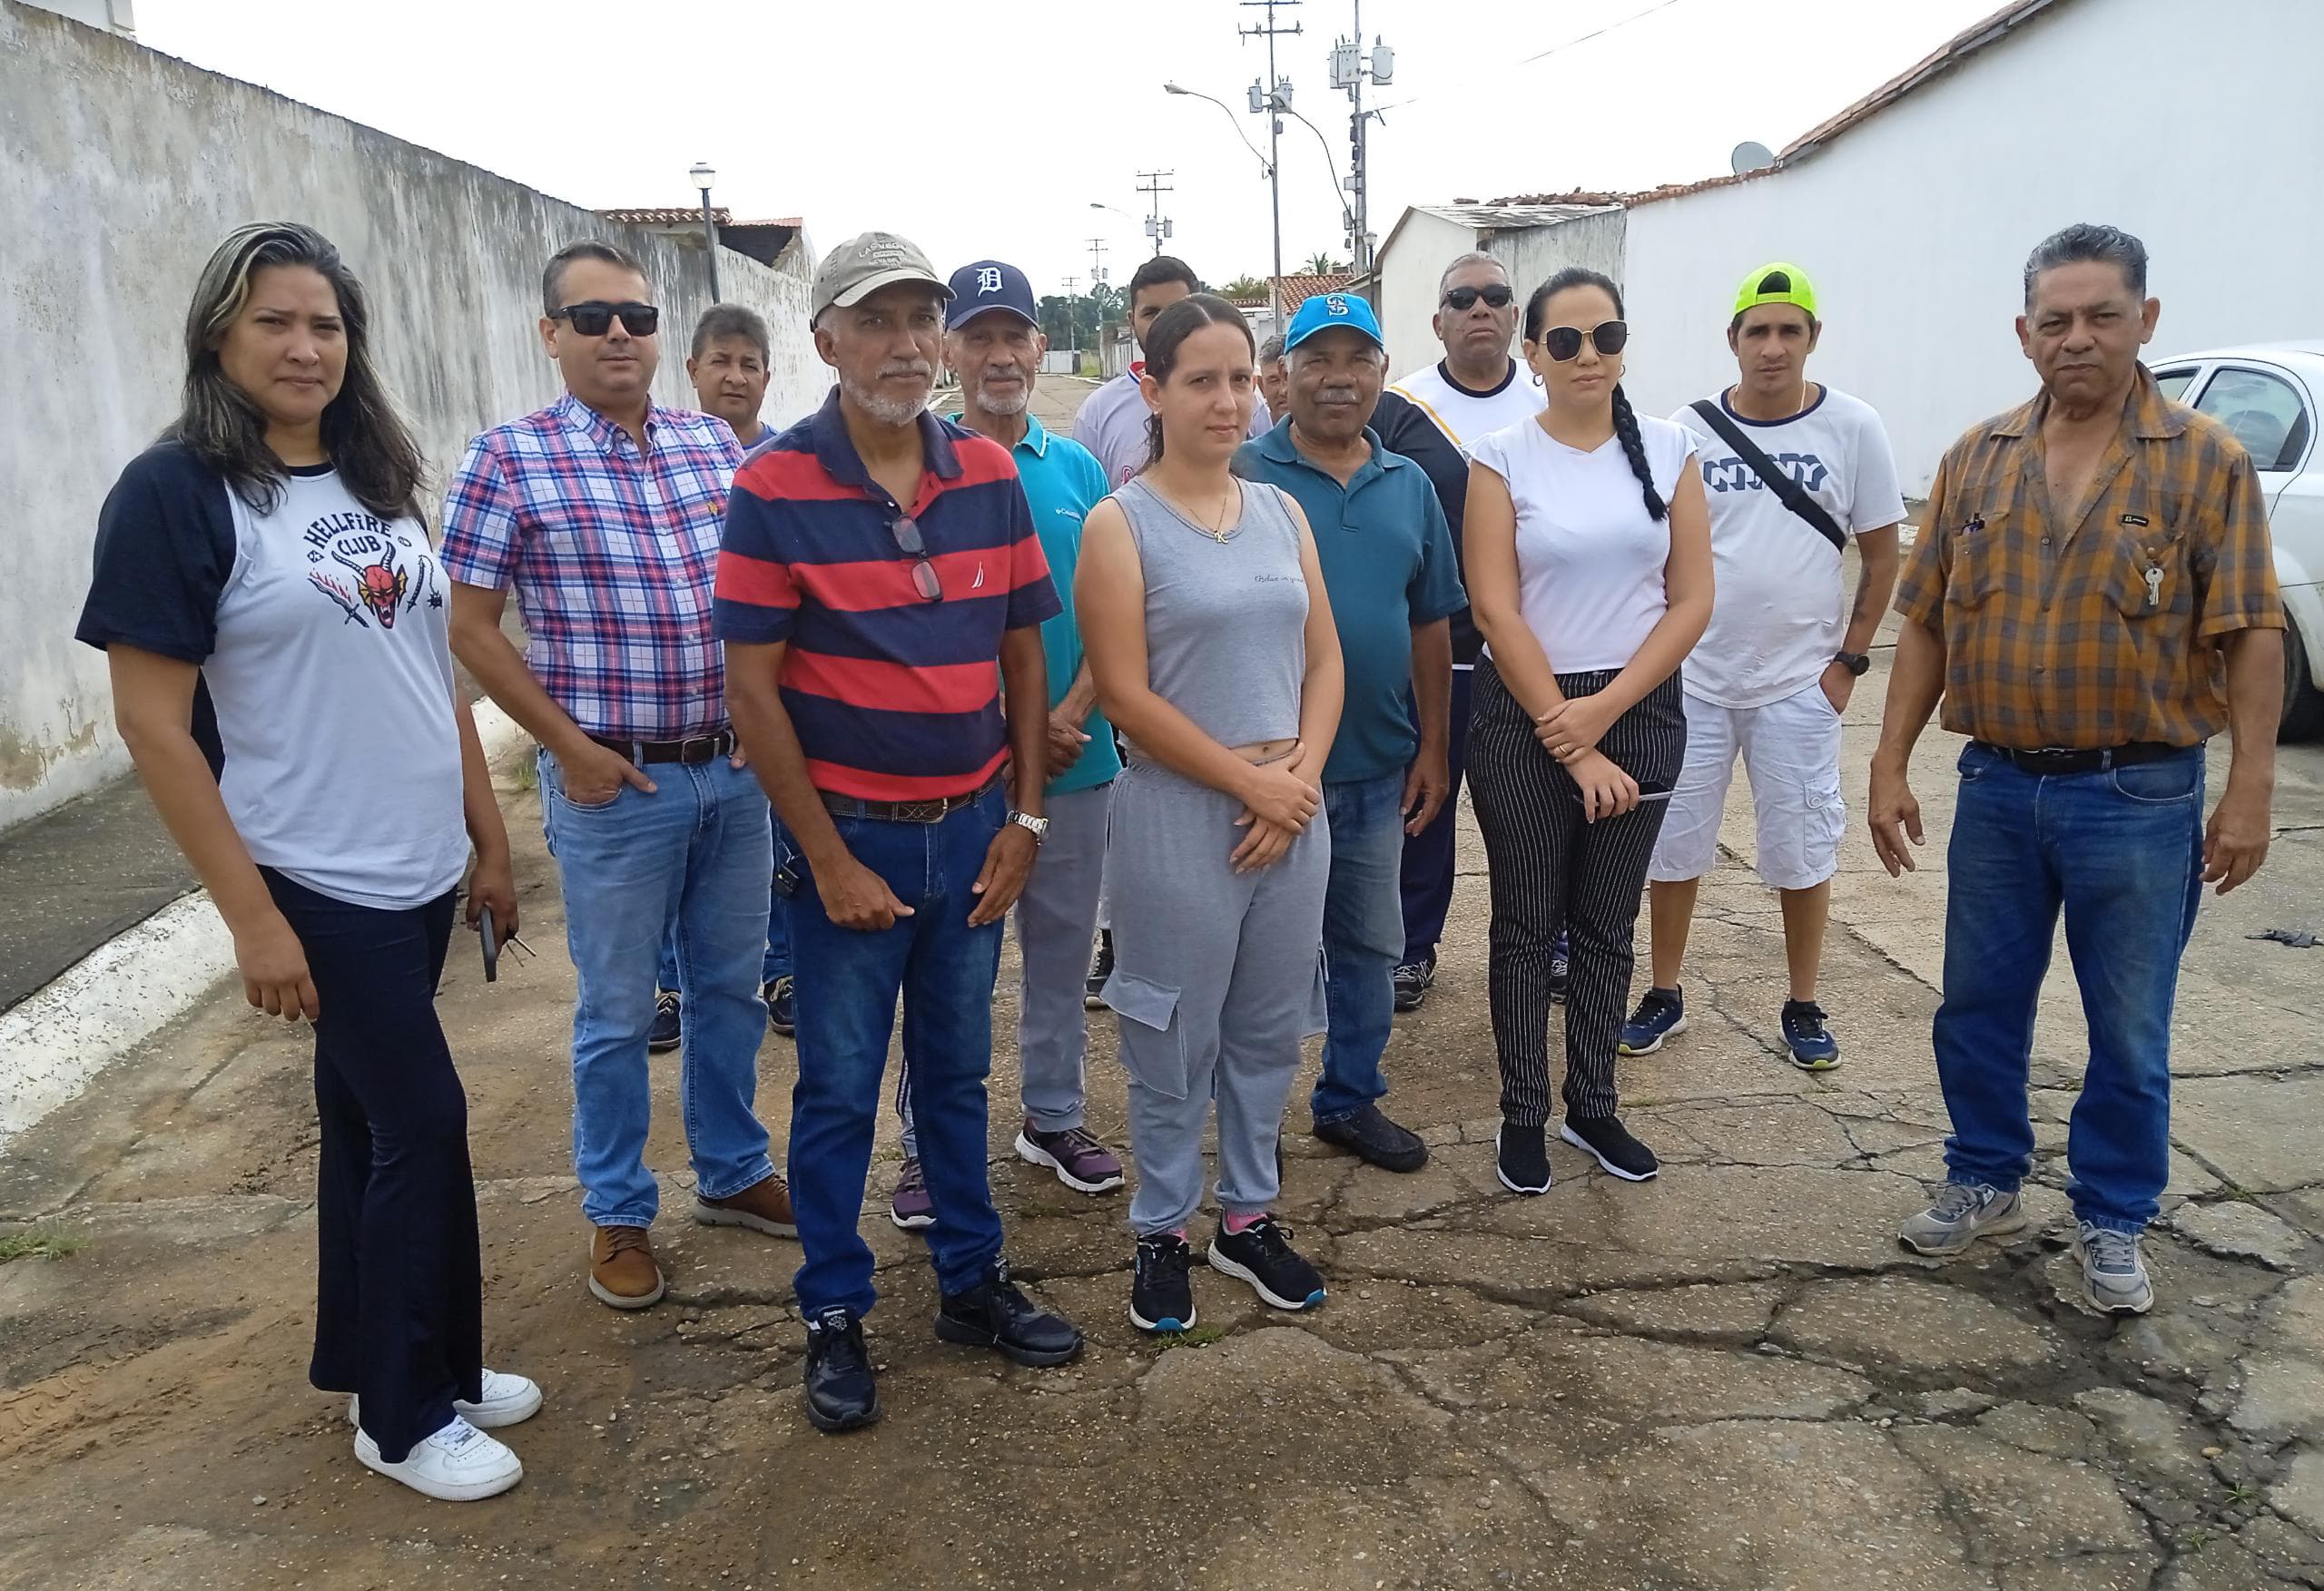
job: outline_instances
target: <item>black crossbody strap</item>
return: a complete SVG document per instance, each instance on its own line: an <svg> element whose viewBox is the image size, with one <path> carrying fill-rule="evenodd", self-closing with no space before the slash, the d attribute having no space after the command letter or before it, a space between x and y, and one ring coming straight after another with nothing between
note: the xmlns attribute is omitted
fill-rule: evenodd
<svg viewBox="0 0 2324 1591"><path fill-rule="evenodd" d="M1731 421L1717 398L1697 399L1690 407L1727 445L1730 447L1789 510L1833 544L1836 549L1845 552L1848 538L1828 512L1787 474L1783 471Z"/></svg>

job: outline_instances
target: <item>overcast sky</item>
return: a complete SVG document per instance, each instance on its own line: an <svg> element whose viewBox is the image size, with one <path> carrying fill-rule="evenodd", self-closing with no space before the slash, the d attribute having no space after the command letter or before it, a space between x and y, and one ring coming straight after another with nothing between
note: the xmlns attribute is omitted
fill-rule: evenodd
<svg viewBox="0 0 2324 1591"><path fill-rule="evenodd" d="M819 249L864 229L897 230L922 244L940 270L990 253L1019 263L1044 292L1088 275L1093 236L1118 282L1150 250L1137 220L1089 207L1094 200L1144 216L1136 172L1167 168L1176 251L1214 283L1269 268L1267 185L1225 112L1160 90L1172 78L1236 107L1233 122L1264 149L1265 121L1242 110L1265 47L1236 33L1266 14L1232 0L663 0L652 5L576 0L554 7L489 1L136 0L141 41L593 208L694 203L687 168L706 159L719 171L715 200L745 219L803 214ZM1372 129L1373 232L1384 240L1405 205L1578 188L1637 188L1719 174L1746 139L1778 148L1994 9L1994 0L1364 0L1363 27L1395 48L1394 82L1366 95L1387 113ZM1281 7L1278 67L1345 175L1348 100L1328 86L1325 54L1354 20L1351 0L1310 0ZM1318 250L1344 254L1337 201L1315 133L1287 121L1281 151L1285 269Z"/></svg>

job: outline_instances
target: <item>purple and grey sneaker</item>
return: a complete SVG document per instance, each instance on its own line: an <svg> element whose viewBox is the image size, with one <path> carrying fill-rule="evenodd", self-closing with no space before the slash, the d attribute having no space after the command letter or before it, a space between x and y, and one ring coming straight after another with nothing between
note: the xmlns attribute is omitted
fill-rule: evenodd
<svg viewBox="0 0 2324 1591"><path fill-rule="evenodd" d="M891 1219L895 1225L904 1230L917 1230L933 1226L935 1220L934 1206L918 1157L905 1159L891 1203Z"/></svg>
<svg viewBox="0 0 2324 1591"><path fill-rule="evenodd" d="M1085 1194L1104 1193L1122 1186L1126 1178L1119 1157L1082 1127L1049 1132L1040 1130L1028 1118L1014 1144L1021 1160L1053 1169L1060 1183Z"/></svg>

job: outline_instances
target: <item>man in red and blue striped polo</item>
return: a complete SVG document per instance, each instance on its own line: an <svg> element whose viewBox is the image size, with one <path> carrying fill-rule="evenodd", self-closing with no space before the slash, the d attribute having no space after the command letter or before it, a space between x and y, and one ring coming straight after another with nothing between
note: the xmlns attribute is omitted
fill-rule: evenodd
<svg viewBox="0 0 2324 1591"><path fill-rule="evenodd" d="M1006 912L1022 890L1042 836L1049 705L1040 624L1061 607L1009 450L927 412L950 289L908 241L874 231L842 243L818 268L812 293L814 341L838 384L822 409L753 453L734 478L716 577L714 625L725 647L729 706L753 766L783 820L778 885L791 884L799 1072L791 1138L793 1199L804 1258L794 1285L809 1332L804 1383L810 1419L825 1432L869 1425L881 1412L860 1322L875 1300L872 1256L858 1228L898 995L921 1159L937 1218L927 1234L942 1295L936 1333L1033 1366L1065 1363L1083 1346L1076 1328L1034 1304L1009 1281L986 1170L992 992Z"/></svg>

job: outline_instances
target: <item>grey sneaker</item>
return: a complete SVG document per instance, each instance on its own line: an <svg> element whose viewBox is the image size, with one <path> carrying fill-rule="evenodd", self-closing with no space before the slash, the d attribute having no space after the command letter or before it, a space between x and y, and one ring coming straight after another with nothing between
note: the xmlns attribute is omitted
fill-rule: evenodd
<svg viewBox="0 0 2324 1591"><path fill-rule="evenodd" d="M2026 1219L2019 1193L2004 1193L1989 1184L1948 1183L1939 1190L1933 1205L1904 1221L1897 1234L1902 1244L1922 1254L1946 1258L1965 1252L1978 1236L2012 1233L2024 1228Z"/></svg>
<svg viewBox="0 0 2324 1591"><path fill-rule="evenodd" d="M2096 1308L2110 1314L2143 1314L2151 1309L2155 1297L2142 1258L2141 1237L2081 1222L2073 1249L2083 1268L2084 1297Z"/></svg>

